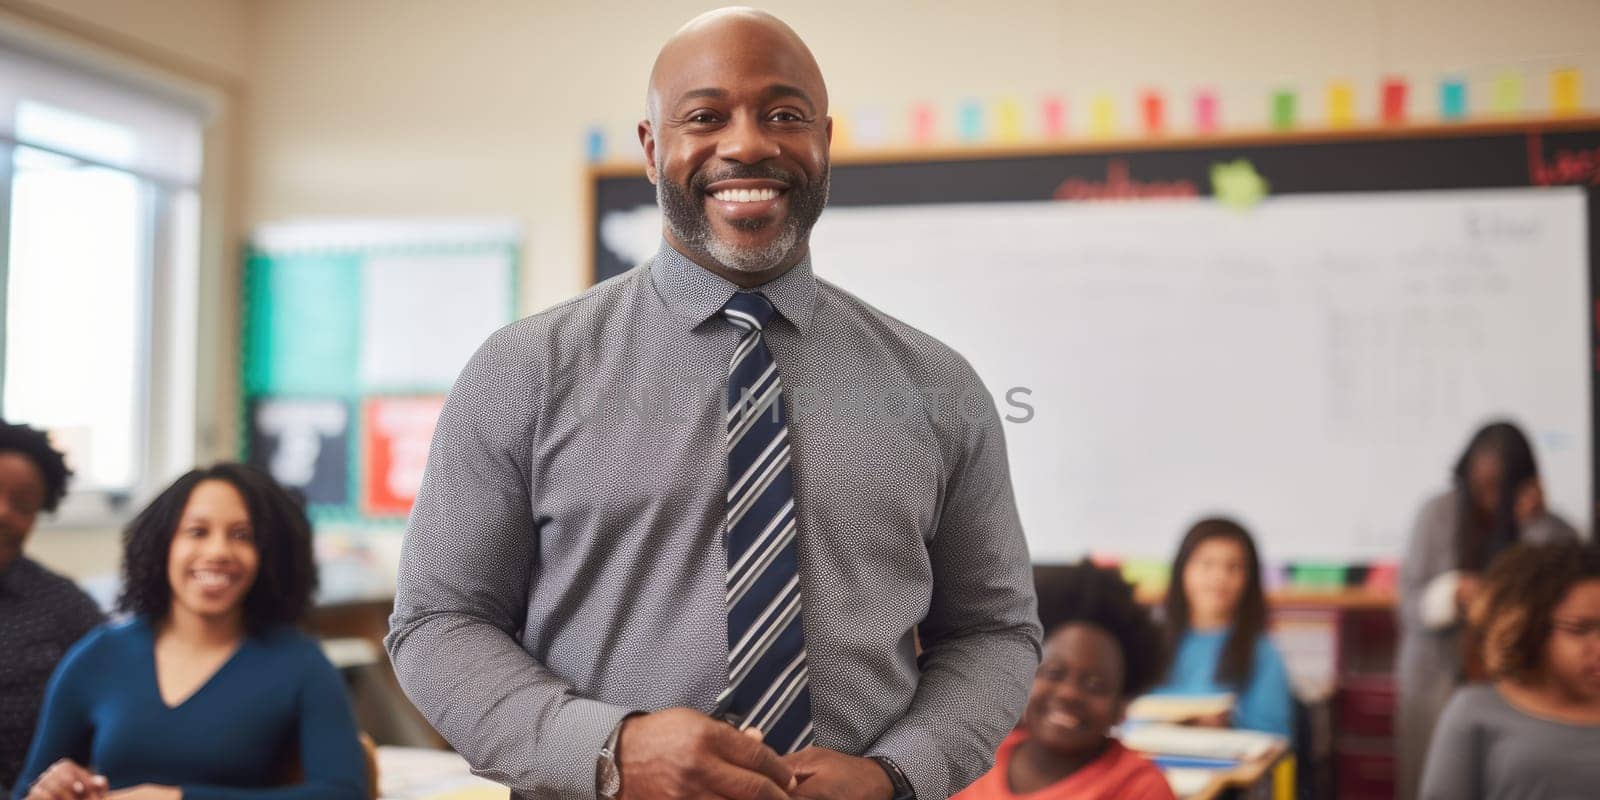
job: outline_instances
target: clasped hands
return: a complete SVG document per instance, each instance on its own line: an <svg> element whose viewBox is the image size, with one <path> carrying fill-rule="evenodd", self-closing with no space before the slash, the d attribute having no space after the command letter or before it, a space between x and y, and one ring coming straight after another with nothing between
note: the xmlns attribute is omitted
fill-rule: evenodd
<svg viewBox="0 0 1600 800"><path fill-rule="evenodd" d="M755 736L688 708L676 708L628 718L624 721L617 755L621 777L621 800L685 800L707 798L733 800L890 800L894 788L884 770L874 761L814 746L781 758Z"/></svg>
<svg viewBox="0 0 1600 800"><path fill-rule="evenodd" d="M181 800L182 794L180 788L147 784L111 791L105 777L97 774L69 759L61 759L52 764L31 786L24 800Z"/></svg>

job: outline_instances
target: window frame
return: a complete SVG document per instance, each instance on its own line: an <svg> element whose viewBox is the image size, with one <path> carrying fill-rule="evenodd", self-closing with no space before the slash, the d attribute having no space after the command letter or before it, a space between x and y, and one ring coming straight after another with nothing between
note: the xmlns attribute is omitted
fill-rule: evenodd
<svg viewBox="0 0 1600 800"><path fill-rule="evenodd" d="M201 340L202 325L217 328L217 315L202 308L202 299L220 300L217 262L221 184L215 168L217 151L223 149L217 123L227 105L226 95L215 88L151 69L109 53L35 31L17 30L0 18L0 46L58 63L64 72L117 86L118 91L172 105L193 114L197 128L201 173L191 182L55 150L0 133L0 418L3 414L11 249L15 150L24 146L84 165L132 175L140 185L143 244L139 259L137 329L134 480L126 491L70 487L57 512L41 517L35 529L101 531L122 527L145 501L178 474L192 467L201 454L201 441L215 446L218 415L199 402L202 379L214 382L218 374L215 346Z"/></svg>

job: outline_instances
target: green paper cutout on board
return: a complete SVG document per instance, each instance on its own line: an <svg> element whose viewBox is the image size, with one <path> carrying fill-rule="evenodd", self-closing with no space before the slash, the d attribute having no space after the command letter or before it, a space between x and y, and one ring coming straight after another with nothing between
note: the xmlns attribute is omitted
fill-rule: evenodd
<svg viewBox="0 0 1600 800"><path fill-rule="evenodd" d="M308 394L337 395L357 392L360 332L359 306L362 257L358 254L308 254L265 256L252 253L247 262L245 353L245 386L248 394L303 395Z"/></svg>
<svg viewBox="0 0 1600 800"><path fill-rule="evenodd" d="M1210 176L1215 199L1221 206L1237 211L1245 211L1258 205L1268 194L1269 185L1248 159L1237 159L1231 162L1212 164Z"/></svg>

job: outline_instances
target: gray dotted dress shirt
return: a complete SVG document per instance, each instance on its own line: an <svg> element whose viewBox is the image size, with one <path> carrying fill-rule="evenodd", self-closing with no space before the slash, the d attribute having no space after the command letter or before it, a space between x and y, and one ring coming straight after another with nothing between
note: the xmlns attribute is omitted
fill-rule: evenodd
<svg viewBox="0 0 1600 800"><path fill-rule="evenodd" d="M408 524L388 645L400 682L413 702L479 774L511 786L516 798L593 798L598 751L625 714L682 705L709 712L726 681L725 372L742 332L716 313L738 288L664 245L654 259L575 298L496 332L459 375L437 425L422 487ZM1011 488L1002 424L991 397L968 363L948 347L814 276L808 259L761 288L780 313L765 333L782 382L792 442L803 611L817 745L852 754L888 756L903 769L922 800L948 797L987 771L998 743L1019 719L1039 656L1040 635L1026 547Z"/></svg>

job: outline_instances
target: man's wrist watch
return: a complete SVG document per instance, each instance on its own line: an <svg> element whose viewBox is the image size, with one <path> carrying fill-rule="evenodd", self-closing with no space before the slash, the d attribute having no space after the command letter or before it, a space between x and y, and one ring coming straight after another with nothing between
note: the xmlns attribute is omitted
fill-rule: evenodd
<svg viewBox="0 0 1600 800"><path fill-rule="evenodd" d="M596 794L599 800L616 800L620 795L621 782L620 769L617 757L624 719L619 721L600 751L597 764L596 781Z"/></svg>
<svg viewBox="0 0 1600 800"><path fill-rule="evenodd" d="M869 757L883 769L888 776L893 788L893 794L891 800L917 800L914 788L898 765L886 756L877 755Z"/></svg>

